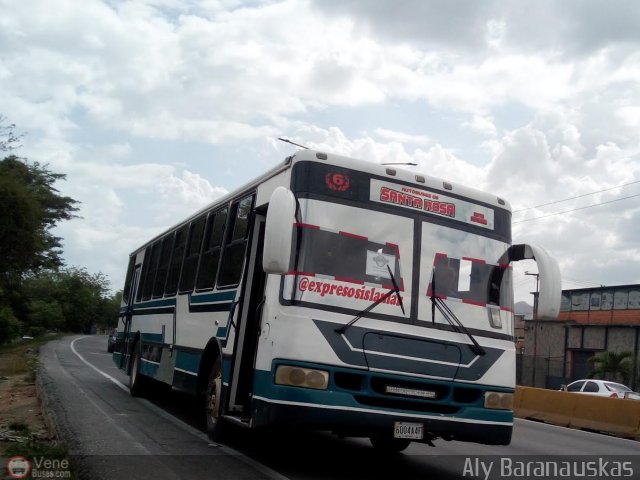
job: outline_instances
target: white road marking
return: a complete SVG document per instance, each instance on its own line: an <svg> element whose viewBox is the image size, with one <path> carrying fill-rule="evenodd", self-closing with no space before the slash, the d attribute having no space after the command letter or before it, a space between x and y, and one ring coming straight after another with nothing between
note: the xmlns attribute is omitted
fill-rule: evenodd
<svg viewBox="0 0 640 480"><path fill-rule="evenodd" d="M145 399L138 398L137 400L141 401L150 409L159 415L190 434L212 445L212 443L207 435L168 413L159 407ZM239 460L264 474L269 477L275 480L289 480L289 478L279 473L267 466L260 463L225 445L221 445L225 451ZM129 393L129 388L118 380L104 372L86 360L75 348L75 342L90 337L84 336L75 339L71 342L70 347L73 353L85 364L101 375L117 385L121 389Z"/></svg>
<svg viewBox="0 0 640 480"><path fill-rule="evenodd" d="M140 452L136 452L136 454L151 455L151 453L143 444L138 441L127 431L115 422L107 412L91 398L89 394L85 391L79 383L79 380L75 378L63 367L61 369L63 374L69 378L72 383L74 383L79 392L80 392L93 407L101 413L106 421L111 424L113 428L117 429L120 433L122 435L129 439L132 444L134 449L140 450ZM60 359L57 352L53 352L60 366L62 366Z"/></svg>
<svg viewBox="0 0 640 480"><path fill-rule="evenodd" d="M81 355L77 351L74 344L79 340L81 340L88 337L84 336L85 337L80 337L75 339L71 342L70 347L73 353L84 363L95 371L115 384L124 391L129 392L129 388L113 377L102 371L89 362Z"/></svg>
<svg viewBox="0 0 640 480"><path fill-rule="evenodd" d="M143 399L138 399L145 403L150 408L160 415L191 434L205 441L209 442L208 436L187 424L169 414L155 405ZM223 446L225 450L229 451L231 455L237 456L241 460L274 479L283 480L289 480L288 478L232 449L226 446ZM84 336L76 339L71 342L71 349L83 363L114 383L124 391L129 392L129 388L113 377L100 370L82 357L76 350L74 346L75 342L89 337ZM567 427L559 426L547 423L518 418L514 418L514 423L518 421L523 422L527 422L567 430ZM580 432L587 435L597 435L602 437L602 434L576 429L569 429L575 432ZM618 437L612 437L621 441L633 443L637 443L637 441Z"/></svg>

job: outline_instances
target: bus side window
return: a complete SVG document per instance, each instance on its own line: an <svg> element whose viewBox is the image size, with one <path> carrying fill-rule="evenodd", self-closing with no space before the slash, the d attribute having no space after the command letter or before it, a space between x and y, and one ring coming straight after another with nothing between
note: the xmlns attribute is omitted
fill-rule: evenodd
<svg viewBox="0 0 640 480"><path fill-rule="evenodd" d="M233 286L238 284L243 270L246 247L248 242L249 222L254 197L251 195L233 204L230 217L230 228L226 235L224 249L218 282L218 286Z"/></svg>
<svg viewBox="0 0 640 480"><path fill-rule="evenodd" d="M206 216L202 216L191 223L189 230L189 238L186 250L184 262L181 275L179 291L182 293L192 291L195 283L195 276L202 243L203 232L206 220Z"/></svg>
<svg viewBox="0 0 640 480"><path fill-rule="evenodd" d="M176 232L171 260L170 262L168 276L165 291L165 295L175 295L177 290L185 248L187 232L187 226L183 226L178 230Z"/></svg>
<svg viewBox="0 0 640 480"><path fill-rule="evenodd" d="M226 208L215 213L211 213L208 218L206 226L202 253L197 276L196 289L201 290L213 288L215 282L223 239L223 235L227 218L227 210Z"/></svg>
<svg viewBox="0 0 640 480"><path fill-rule="evenodd" d="M135 254L130 259L127 271L124 288L122 296L124 303L128 305L130 300L129 296L135 263Z"/></svg>
<svg viewBox="0 0 640 480"><path fill-rule="evenodd" d="M172 250L174 236L171 234L165 236L162 241L162 245L161 249L159 262L153 290L153 298L158 298L163 296L171 255L171 248Z"/></svg>
<svg viewBox="0 0 640 480"><path fill-rule="evenodd" d="M138 285L135 300L136 302L140 302L142 298L142 293L144 286L144 282L147 272L149 268L149 263L143 260L143 264ZM146 248L144 257L147 258L150 254L150 248Z"/></svg>
<svg viewBox="0 0 640 480"><path fill-rule="evenodd" d="M160 249L160 242L156 241L151 248L151 252L148 265L148 268L146 272L144 285L143 290L142 300L149 300L151 297L156 274L159 257Z"/></svg>

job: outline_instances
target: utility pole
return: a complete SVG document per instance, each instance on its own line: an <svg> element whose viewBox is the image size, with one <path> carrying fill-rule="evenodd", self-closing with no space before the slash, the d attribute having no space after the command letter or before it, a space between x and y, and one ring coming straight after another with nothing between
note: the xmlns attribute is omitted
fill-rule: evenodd
<svg viewBox="0 0 640 480"><path fill-rule="evenodd" d="M536 290L534 294L533 317L534 332L533 345L533 365L532 374L533 386L537 388L536 379L537 350L537 342L538 320L538 309L539 277L539 273L530 273L527 271L525 271L525 275L534 276L536 277Z"/></svg>
<svg viewBox="0 0 640 480"><path fill-rule="evenodd" d="M534 276L536 277L536 289L535 294L533 291L534 296L533 315L533 319L537 321L538 305L539 281L539 273L531 273L527 271L525 271L525 275Z"/></svg>

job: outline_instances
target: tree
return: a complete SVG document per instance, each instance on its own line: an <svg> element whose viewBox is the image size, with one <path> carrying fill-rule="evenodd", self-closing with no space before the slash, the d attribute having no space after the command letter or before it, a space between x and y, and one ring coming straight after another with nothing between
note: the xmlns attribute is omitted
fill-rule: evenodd
<svg viewBox="0 0 640 480"><path fill-rule="evenodd" d="M13 152L20 147L20 141L24 135L15 133L15 125L7 124L6 117L0 114L0 190L0 344L9 341L20 333L33 333L57 327L64 318L63 313L64 299L47 302L46 297L28 297L22 289L23 279L42 270L57 270L63 263L61 256L61 239L52 234L51 230L60 221L74 218L78 202L69 197L62 196L54 186L56 182L64 179L65 175L52 172L45 166L16 156Z"/></svg>
<svg viewBox="0 0 640 480"><path fill-rule="evenodd" d="M4 115L0 114L0 152L10 152L19 148L20 144L19 145L20 139L25 135L15 133L16 124L6 124L7 120Z"/></svg>
<svg viewBox="0 0 640 480"><path fill-rule="evenodd" d="M0 249L3 253L0 257L0 286L9 286L19 284L21 277L27 272L45 268L59 268L63 263L61 257L61 239L52 234L51 230L59 221L74 218L78 202L68 197L61 196L54 186L55 182L65 178L65 175L53 173L36 162L30 163L12 154L0 161L0 223L3 227L0 231Z"/></svg>
<svg viewBox="0 0 640 480"><path fill-rule="evenodd" d="M121 303L122 303L122 290L119 290L112 295L103 302L98 316L96 320L96 324L105 330L116 327L119 315Z"/></svg>
<svg viewBox="0 0 640 480"><path fill-rule="evenodd" d="M632 366L632 353L628 351L618 352L605 351L600 353L597 357L592 357L589 361L594 364L594 369L589 376L589 378L597 378L624 383L628 382L631 376Z"/></svg>
<svg viewBox="0 0 640 480"><path fill-rule="evenodd" d="M118 315L119 305L114 303L121 297L117 293L111 297L108 292L109 282L102 273L90 274L84 269L76 268L42 271L26 277L23 283L22 290L25 297L28 301L27 323L34 335L46 330L60 330L85 333L90 333L95 325L105 328L114 326Z"/></svg>
<svg viewBox="0 0 640 480"><path fill-rule="evenodd" d="M61 277L61 293L65 299L63 307L65 319L65 326L67 330L77 332L90 333L92 325L94 325L99 315L100 305L105 299L108 288L108 282L102 274L91 275L84 269L79 269L74 268L67 269Z"/></svg>
<svg viewBox="0 0 640 480"><path fill-rule="evenodd" d="M4 292L0 287L0 344L5 343L20 334L21 324L15 316L12 310L4 299Z"/></svg>
<svg viewBox="0 0 640 480"><path fill-rule="evenodd" d="M116 324L121 298L121 291L110 296L108 279L101 273L90 274L83 268L63 268L61 239L50 232L60 221L75 218L78 202L61 194L55 187L56 182L64 179L65 175L53 172L36 162L30 162L13 154L23 136L15 133L15 124L7 125L5 116L0 115L0 154L6 155L0 162L0 344L9 341L20 333L35 335L51 330L59 330L90 333L94 326L111 327Z"/></svg>

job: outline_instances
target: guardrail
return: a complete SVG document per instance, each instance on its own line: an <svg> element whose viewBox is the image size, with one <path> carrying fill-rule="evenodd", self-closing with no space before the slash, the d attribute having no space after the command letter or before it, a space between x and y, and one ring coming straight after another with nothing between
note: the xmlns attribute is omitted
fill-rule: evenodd
<svg viewBox="0 0 640 480"><path fill-rule="evenodd" d="M636 400L601 397L568 392L517 386L514 402L514 415L518 417L542 421L562 426L605 432L627 437L640 438L640 401Z"/></svg>

